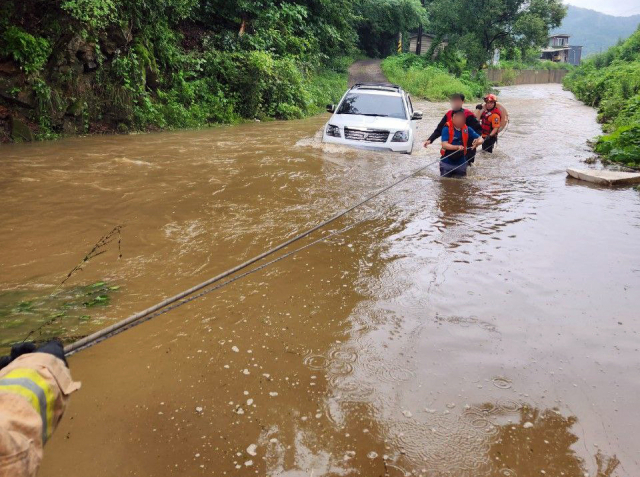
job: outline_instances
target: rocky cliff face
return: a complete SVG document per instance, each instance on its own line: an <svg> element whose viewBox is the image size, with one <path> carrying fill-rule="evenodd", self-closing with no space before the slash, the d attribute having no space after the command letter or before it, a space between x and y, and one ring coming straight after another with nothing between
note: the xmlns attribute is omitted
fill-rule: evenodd
<svg viewBox="0 0 640 477"><path fill-rule="evenodd" d="M51 55L39 71L27 73L17 60L9 55L0 56L0 142L33 140L37 135L58 134L68 135L116 130L119 122L126 119L117 114L104 114L103 110L108 96L104 83L96 80L96 75L102 74L105 79L115 55L123 49L132 47L133 37L130 31L114 27L105 31L94 41L85 38L87 34L62 35L54 43Z"/></svg>

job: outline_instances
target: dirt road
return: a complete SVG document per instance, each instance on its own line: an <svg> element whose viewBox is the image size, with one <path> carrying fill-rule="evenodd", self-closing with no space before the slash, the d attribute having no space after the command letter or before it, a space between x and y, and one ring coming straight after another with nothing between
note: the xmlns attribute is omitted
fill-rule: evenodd
<svg viewBox="0 0 640 477"><path fill-rule="evenodd" d="M352 86L357 83L364 83L368 82L379 83L388 83L388 81L381 69L381 60L372 59L356 61L349 69L349 86Z"/></svg>

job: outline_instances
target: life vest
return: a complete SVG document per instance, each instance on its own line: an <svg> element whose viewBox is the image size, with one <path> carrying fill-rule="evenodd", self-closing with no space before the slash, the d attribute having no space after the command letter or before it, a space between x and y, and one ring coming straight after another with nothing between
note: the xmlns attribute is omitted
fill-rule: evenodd
<svg viewBox="0 0 640 477"><path fill-rule="evenodd" d="M499 128L502 121L502 115L501 111L497 106L495 108L489 111L488 110L483 112L481 117L482 133L482 137L487 137L491 133L495 126L491 123L491 118L495 113L500 119L500 123L498 126Z"/></svg>
<svg viewBox="0 0 640 477"><path fill-rule="evenodd" d="M468 147L469 137L469 131L466 125L461 129L462 135L462 141L464 148L464 154L466 157ZM447 121L447 126L449 130L449 143L452 144L455 136L455 129L452 120ZM441 156L449 155L454 153L457 151L449 151L442 148L441 151Z"/></svg>
<svg viewBox="0 0 640 477"><path fill-rule="evenodd" d="M447 124L451 122L452 121L453 111L454 110L450 110L446 113L447 123ZM467 119L471 116L475 117L474 113L466 108L464 110L466 120Z"/></svg>

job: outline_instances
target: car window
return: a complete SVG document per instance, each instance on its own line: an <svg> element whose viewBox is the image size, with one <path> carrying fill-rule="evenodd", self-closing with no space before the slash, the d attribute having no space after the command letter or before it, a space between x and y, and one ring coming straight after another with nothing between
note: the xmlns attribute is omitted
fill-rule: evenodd
<svg viewBox="0 0 640 477"><path fill-rule="evenodd" d="M410 111L410 115L412 115L414 111L414 110L410 96L411 95L407 95L407 98Z"/></svg>
<svg viewBox="0 0 640 477"><path fill-rule="evenodd" d="M390 96L374 94L354 93L349 93L340 105L337 114L364 115L390 117L404 119L407 117L403 100L401 96Z"/></svg>

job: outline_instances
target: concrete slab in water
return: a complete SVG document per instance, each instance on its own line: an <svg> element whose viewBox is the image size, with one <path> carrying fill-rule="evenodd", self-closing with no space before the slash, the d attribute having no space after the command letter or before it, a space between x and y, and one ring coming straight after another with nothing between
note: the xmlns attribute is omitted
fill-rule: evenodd
<svg viewBox="0 0 640 477"><path fill-rule="evenodd" d="M567 171L568 175L574 178L598 184L609 185L623 185L640 184L640 173L633 173L603 170L575 169L569 168Z"/></svg>

